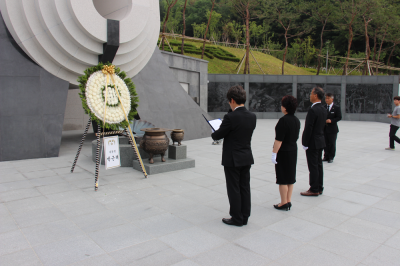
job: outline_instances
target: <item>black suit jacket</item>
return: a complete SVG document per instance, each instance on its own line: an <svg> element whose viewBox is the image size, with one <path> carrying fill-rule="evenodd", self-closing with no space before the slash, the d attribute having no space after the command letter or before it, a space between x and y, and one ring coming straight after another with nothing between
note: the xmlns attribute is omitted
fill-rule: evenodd
<svg viewBox="0 0 400 266"><path fill-rule="evenodd" d="M224 117L223 121L219 129L210 136L215 140L224 139L223 146L222 161L222 165L228 167L240 167L254 164L254 161L251 148L251 140L253 132L256 126L256 116L244 107L238 107L235 111L227 113Z"/></svg>
<svg viewBox="0 0 400 266"><path fill-rule="evenodd" d="M339 106L334 104L333 105L330 111L327 110L327 106L325 103L324 107L327 111L327 119L331 119L331 123L326 123L325 130L325 131L327 134L338 133L339 131L339 129L337 123L339 121L342 119L342 115L341 110Z"/></svg>
<svg viewBox="0 0 400 266"><path fill-rule="evenodd" d="M311 149L321 149L325 147L325 143L324 130L326 122L327 116L327 109L323 107L322 103L318 103L313 106L309 110L306 117L304 129L302 139L302 145Z"/></svg>

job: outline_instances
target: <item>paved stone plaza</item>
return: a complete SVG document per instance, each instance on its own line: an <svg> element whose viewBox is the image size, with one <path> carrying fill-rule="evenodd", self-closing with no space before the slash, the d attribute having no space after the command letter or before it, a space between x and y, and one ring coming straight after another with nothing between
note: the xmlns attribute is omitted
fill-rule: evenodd
<svg viewBox="0 0 400 266"><path fill-rule="evenodd" d="M229 215L223 168L220 164L222 145L212 147L210 138L184 142L188 147L188 157L196 159L196 167L188 170L152 175L146 180L141 173L130 168L120 168L106 171L101 167L98 193L94 191L94 164L91 159L90 140L95 139L92 133L86 142L74 173L70 174L71 165L78 147L82 132L64 132L60 156L56 158L0 162L0 265L51 265L177 265L181 266L207 265L400 265L400 145L395 152L383 150L388 146L389 125L375 122L355 122L343 121L339 122L338 153L333 165L324 163L325 177L325 193L318 197L303 197L298 194L308 188L308 174L304 150L299 150L297 177L292 200L293 208L288 212L275 210L272 205L279 202L278 187L275 183L274 167L270 161L276 120L259 120L252 142L255 164L251 169L252 215L247 226L234 227L223 224L220 219Z"/></svg>

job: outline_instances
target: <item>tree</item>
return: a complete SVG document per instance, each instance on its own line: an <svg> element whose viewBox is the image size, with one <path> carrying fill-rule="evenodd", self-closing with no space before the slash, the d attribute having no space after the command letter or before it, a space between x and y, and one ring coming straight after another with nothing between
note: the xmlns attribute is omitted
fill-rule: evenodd
<svg viewBox="0 0 400 266"><path fill-rule="evenodd" d="M331 16L336 10L337 7L334 4L332 0L316 0L316 1L300 3L302 13L303 13L309 16L314 20L318 22L322 25L320 36L320 47L318 56L317 60L318 62L317 71L316 75L319 75L320 70L321 66L321 55L323 47L324 42L323 41L323 35L326 28L326 25Z"/></svg>
<svg viewBox="0 0 400 266"><path fill-rule="evenodd" d="M338 0L340 8L339 16L338 19L342 21L344 27L347 28L348 32L348 38L347 55L344 66L343 73L342 75L347 75L348 63L351 51L351 47L354 35L354 31L353 30L356 19L360 14L362 10L361 11L361 7L364 2L364 0Z"/></svg>
<svg viewBox="0 0 400 266"><path fill-rule="evenodd" d="M245 22L246 40L246 45L245 43L246 48L245 61L244 74L250 74L250 66L249 62L250 48L250 32L249 21L258 16L255 12L255 10L258 5L259 4L257 0L232 0L232 5L234 8L236 12Z"/></svg>
<svg viewBox="0 0 400 266"><path fill-rule="evenodd" d="M181 51L182 56L184 53L184 42L185 36L186 24L186 20L185 15L187 3L188 0L185 0L182 14L183 22L182 38Z"/></svg>
<svg viewBox="0 0 400 266"><path fill-rule="evenodd" d="M373 19L374 14L378 8L379 11L378 1L376 0L367 0L362 3L361 8L361 15L363 23L365 40L365 62L363 74L366 75L368 74L369 65L370 53L371 55L370 42L368 32L368 28L369 24Z"/></svg>
<svg viewBox="0 0 400 266"><path fill-rule="evenodd" d="M165 0L167 4L167 10L166 17L164 21L162 35L162 41L161 39L162 46L162 50L164 50L165 33L166 26L169 16L171 9L177 2L179 0Z"/></svg>
<svg viewBox="0 0 400 266"><path fill-rule="evenodd" d="M268 0L266 6L266 15L270 17L270 19L276 22L282 27L284 31L285 45L285 49L283 54L282 65L282 75L284 75L284 66L288 49L289 42L287 41L291 38L296 37L301 35L311 29L304 25L304 30L299 32L300 26L298 23L298 19L300 18L300 14L298 6L290 0ZM291 33L296 30L298 32Z"/></svg>
<svg viewBox="0 0 400 266"><path fill-rule="evenodd" d="M202 60L204 56L205 48L206 38L207 34L211 19L213 10L215 5L216 0L210 0L212 1L212 5L211 10L209 16L208 22L206 28L203 41L203 45L202 50L201 58Z"/></svg>

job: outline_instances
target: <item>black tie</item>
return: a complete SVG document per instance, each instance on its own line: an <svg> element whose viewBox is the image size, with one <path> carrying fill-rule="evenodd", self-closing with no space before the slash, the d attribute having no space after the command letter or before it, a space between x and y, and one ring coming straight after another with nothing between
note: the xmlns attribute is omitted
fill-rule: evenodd
<svg viewBox="0 0 400 266"><path fill-rule="evenodd" d="M329 113L329 105L327 105L327 110Z"/></svg>

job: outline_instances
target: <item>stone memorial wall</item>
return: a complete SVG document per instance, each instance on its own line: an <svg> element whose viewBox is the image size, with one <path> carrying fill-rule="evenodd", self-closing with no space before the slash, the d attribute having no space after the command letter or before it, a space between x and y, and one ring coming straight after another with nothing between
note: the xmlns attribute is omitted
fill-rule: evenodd
<svg viewBox="0 0 400 266"><path fill-rule="evenodd" d="M305 118L307 112L311 105L309 99L312 88L318 86L324 89L325 93L332 93L334 96L334 102L340 106L342 110L344 120L363 121L371 121L388 122L385 115L393 110L393 97L399 94L399 76L285 76L263 75L241 75L209 74L208 93L208 109L209 115L215 118L222 118L229 108L226 98L226 94L229 88L234 85L242 85L247 93L247 101L245 105L248 109L256 114L258 118L278 118L282 115L280 111L280 102L283 96L288 95L292 95L296 97L298 101L298 108L296 114L299 118Z"/></svg>

